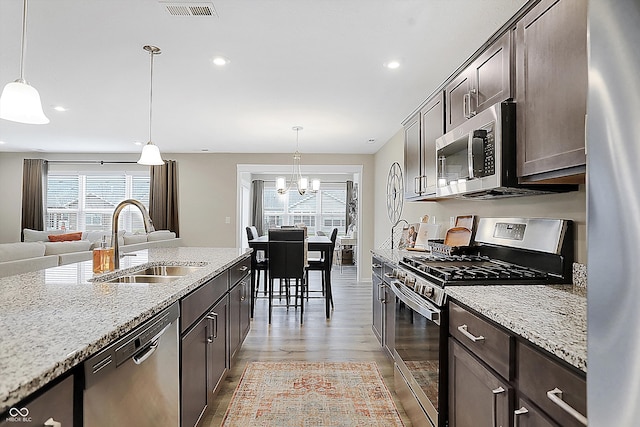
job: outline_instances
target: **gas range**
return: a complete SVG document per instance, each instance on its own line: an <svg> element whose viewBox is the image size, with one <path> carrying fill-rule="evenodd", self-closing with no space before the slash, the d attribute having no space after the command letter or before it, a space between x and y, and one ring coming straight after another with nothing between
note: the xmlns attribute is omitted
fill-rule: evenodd
<svg viewBox="0 0 640 427"><path fill-rule="evenodd" d="M396 278L396 286L404 285L406 293L412 291L439 307L443 307L446 299L444 289L448 286L553 284L572 283L573 241L571 221L552 219L498 218L480 218L474 245L461 255L408 255L403 258L394 274Z"/></svg>

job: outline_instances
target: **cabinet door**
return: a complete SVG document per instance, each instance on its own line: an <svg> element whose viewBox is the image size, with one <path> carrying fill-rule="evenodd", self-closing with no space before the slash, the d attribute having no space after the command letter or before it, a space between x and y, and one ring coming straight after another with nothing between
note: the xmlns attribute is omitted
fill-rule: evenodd
<svg viewBox="0 0 640 427"><path fill-rule="evenodd" d="M207 326L210 320L203 318L185 335L181 338L181 423L182 427L190 427L196 425L207 405Z"/></svg>
<svg viewBox="0 0 640 427"><path fill-rule="evenodd" d="M498 39L473 62L472 67L474 75L474 87L475 91L471 97L472 110L470 114L474 115L490 107L495 104L511 98L511 33L507 32Z"/></svg>
<svg viewBox="0 0 640 427"><path fill-rule="evenodd" d="M250 293L250 276L246 276L243 280L238 283L229 293L229 331L230 367L233 362L234 358L249 330L250 324L250 301L249 297Z"/></svg>
<svg viewBox="0 0 640 427"><path fill-rule="evenodd" d="M207 341L208 345L207 350L207 387L210 392L210 396L216 393L219 388L221 381L226 374L228 365L227 353L228 295L218 302L209 312L205 318L207 321Z"/></svg>
<svg viewBox="0 0 640 427"><path fill-rule="evenodd" d="M469 99L474 88L473 77L473 73L471 68L467 68L447 85L445 89L446 109L446 133L470 118L470 103Z"/></svg>
<svg viewBox="0 0 640 427"><path fill-rule="evenodd" d="M511 411L510 406L510 398L513 390L500 378L476 359L452 338L449 338L449 427L469 427L486 426L509 427Z"/></svg>
<svg viewBox="0 0 640 427"><path fill-rule="evenodd" d="M51 419L56 422L60 423L61 427L74 427L74 422L73 411L74 401L73 397L74 391L74 379L72 375L65 379L42 394L35 398L25 401L23 401L9 409L0 422L0 427L19 426L43 426L45 422Z"/></svg>
<svg viewBox="0 0 640 427"><path fill-rule="evenodd" d="M249 332L250 328L250 315L251 303L250 299L251 285L251 276L247 275L238 286L242 286L242 289L240 297L240 346L244 340Z"/></svg>
<svg viewBox="0 0 640 427"><path fill-rule="evenodd" d="M440 137L444 134L444 121L445 117L444 104L444 93L439 93L427 103L420 113L421 117L422 145L422 150L421 154L422 162L422 175L424 178L421 182L421 191L423 195L435 195L437 186L437 160L436 139Z"/></svg>
<svg viewBox="0 0 640 427"><path fill-rule="evenodd" d="M374 274L372 275L373 289L372 307L373 317L372 328L375 335L379 342L383 344L382 338L383 328L383 306L382 302L384 299L383 283L382 278Z"/></svg>
<svg viewBox="0 0 640 427"><path fill-rule="evenodd" d="M557 178L585 170L578 168L586 165L585 144L585 124L587 85L587 2L583 0L542 0L516 24L516 78L518 175L522 181L533 181L549 178Z"/></svg>
<svg viewBox="0 0 640 427"><path fill-rule="evenodd" d="M420 116L417 114L404 125L404 198L412 198L420 195L419 181L422 173L421 168Z"/></svg>

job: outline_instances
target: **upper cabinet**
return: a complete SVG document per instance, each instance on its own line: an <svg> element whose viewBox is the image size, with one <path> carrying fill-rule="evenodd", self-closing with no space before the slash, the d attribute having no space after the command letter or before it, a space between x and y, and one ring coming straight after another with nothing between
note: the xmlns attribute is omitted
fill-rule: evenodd
<svg viewBox="0 0 640 427"><path fill-rule="evenodd" d="M405 200L416 200L427 199L435 197L437 180L436 149L436 139L444 135L444 96L443 92L437 92L405 125L405 150L404 154L405 164L404 182Z"/></svg>
<svg viewBox="0 0 640 427"><path fill-rule="evenodd" d="M489 107L512 97L511 84L511 35L508 31L500 37L485 50L466 68L445 86L445 95L447 107L446 112L446 128L447 132Z"/></svg>
<svg viewBox="0 0 640 427"><path fill-rule="evenodd" d="M520 182L583 182L586 163L585 142L585 123L587 88L587 2L583 0L541 0L517 22L515 29L517 128L517 169Z"/></svg>

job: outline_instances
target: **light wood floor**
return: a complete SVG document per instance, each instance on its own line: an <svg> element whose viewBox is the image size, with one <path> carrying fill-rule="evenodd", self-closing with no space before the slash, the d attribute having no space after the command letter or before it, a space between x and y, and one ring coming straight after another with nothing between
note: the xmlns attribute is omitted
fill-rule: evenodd
<svg viewBox="0 0 640 427"><path fill-rule="evenodd" d="M372 314L372 286L370 282L356 282L355 267L344 267L341 274L339 266L334 266L332 274L332 284L335 307L329 320L325 318L324 300L318 298L320 294L311 294L312 298L305 306L304 325L300 325L299 313L291 309L288 313L285 308L274 308L272 324L268 325L267 299L258 299L256 303L255 314L251 324L251 329L216 399L216 403L208 408L200 424L203 427L218 427L222 422L225 412L246 365L250 361L375 361L383 376L386 384L396 400L393 388L393 364L386 356L371 330ZM320 289L320 272L311 272L310 289ZM396 404L405 425L412 426L397 399Z"/></svg>

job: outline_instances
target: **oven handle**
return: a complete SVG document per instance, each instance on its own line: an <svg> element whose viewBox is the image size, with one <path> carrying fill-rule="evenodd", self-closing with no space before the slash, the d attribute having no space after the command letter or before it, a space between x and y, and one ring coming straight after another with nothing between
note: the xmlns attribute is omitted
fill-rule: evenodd
<svg viewBox="0 0 640 427"><path fill-rule="evenodd" d="M420 302L419 304L407 297L402 291L400 287L403 286L402 282L396 280L392 282L390 288L399 299L414 311L420 314L427 319L439 325L440 323L440 318L441 310L432 304L425 300Z"/></svg>

